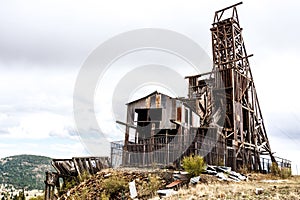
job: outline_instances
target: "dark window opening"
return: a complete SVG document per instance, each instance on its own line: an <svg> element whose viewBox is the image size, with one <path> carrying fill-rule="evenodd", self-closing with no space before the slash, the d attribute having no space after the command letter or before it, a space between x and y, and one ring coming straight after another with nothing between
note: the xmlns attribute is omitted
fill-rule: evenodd
<svg viewBox="0 0 300 200"><path fill-rule="evenodd" d="M162 119L162 108L152 108L148 109L135 109L135 111L138 115L137 120L140 122L146 122L161 121Z"/></svg>
<svg viewBox="0 0 300 200"><path fill-rule="evenodd" d="M137 121L148 121L148 109L137 109L134 111L138 114Z"/></svg>
<svg viewBox="0 0 300 200"><path fill-rule="evenodd" d="M142 139L148 138L152 135L150 134L156 134L160 131L159 126L160 126L160 122L162 119L162 108L149 108L151 109L137 108L139 109L135 109L135 111L137 114L137 131L139 134L139 138ZM154 130L155 128L154 132L151 132L153 128Z"/></svg>

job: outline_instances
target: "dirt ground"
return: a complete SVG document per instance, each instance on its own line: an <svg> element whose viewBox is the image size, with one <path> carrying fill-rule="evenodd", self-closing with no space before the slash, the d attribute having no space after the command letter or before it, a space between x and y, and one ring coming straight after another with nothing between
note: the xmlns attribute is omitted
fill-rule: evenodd
<svg viewBox="0 0 300 200"><path fill-rule="evenodd" d="M296 200L300 199L300 176L293 176L287 179L279 179L270 175L254 174L250 174L247 182L233 182L219 181L211 176L203 175L201 176L202 182L194 186L189 186L189 188L183 188L178 190L178 193L170 197L163 198L167 200L180 199L188 199L192 200L203 199L267 199L265 200L273 199L277 199ZM157 196L154 200L155 199L159 199Z"/></svg>

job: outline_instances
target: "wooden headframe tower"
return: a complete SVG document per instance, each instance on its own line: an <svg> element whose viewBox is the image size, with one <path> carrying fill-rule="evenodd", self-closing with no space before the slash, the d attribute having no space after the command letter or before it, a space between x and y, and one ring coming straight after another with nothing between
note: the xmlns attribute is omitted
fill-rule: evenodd
<svg viewBox="0 0 300 200"><path fill-rule="evenodd" d="M261 170L261 165L260 156L265 155L270 156L272 162L277 162L272 154L265 128L261 111L249 63L249 57L252 56L247 54L244 41L242 35L242 29L240 26L236 7L243 2L234 5L215 12L214 21L211 28L212 40L213 66L212 72L188 77L189 81L189 99L196 99L198 106L199 114L204 117L204 122L207 122L208 126L222 126L222 130L218 133L225 141L225 165L230 166L234 169L238 169L242 167L246 167L253 170ZM225 114L223 124L210 123L215 114L221 108ZM221 89L224 93L224 101L220 102L215 99ZM204 76L209 74L209 79L203 79ZM203 82L212 83L210 87ZM223 16L227 13L227 18ZM211 110L215 107L215 111Z"/></svg>

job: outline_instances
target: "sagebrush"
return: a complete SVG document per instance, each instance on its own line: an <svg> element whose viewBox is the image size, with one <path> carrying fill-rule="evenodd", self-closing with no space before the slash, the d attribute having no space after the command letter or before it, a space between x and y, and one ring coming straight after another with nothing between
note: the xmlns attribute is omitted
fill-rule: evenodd
<svg viewBox="0 0 300 200"><path fill-rule="evenodd" d="M182 161L182 166L185 171L189 172L191 176L197 176L204 172L206 167L206 162L205 164L204 158L198 155L189 155L191 156L184 157Z"/></svg>

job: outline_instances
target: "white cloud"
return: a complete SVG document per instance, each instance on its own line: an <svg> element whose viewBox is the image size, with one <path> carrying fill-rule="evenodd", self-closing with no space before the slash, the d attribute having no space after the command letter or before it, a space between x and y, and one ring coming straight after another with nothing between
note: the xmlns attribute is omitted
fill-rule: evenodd
<svg viewBox="0 0 300 200"><path fill-rule="evenodd" d="M252 66L255 83L257 88L258 94L263 110L267 112L273 111L286 113L287 111L292 112L290 111L299 112L300 110L300 106L298 102L300 95L297 91L298 86L300 69L298 66L300 66L300 62L297 58L300 53L292 50L285 52L271 52L273 53L258 61L255 61Z"/></svg>
<svg viewBox="0 0 300 200"><path fill-rule="evenodd" d="M20 118L19 126L8 128L9 136L9 137L18 138L46 138L52 136L66 137L70 137L75 134L72 134L72 130L67 126L71 126L70 120L66 117L51 113L47 113L39 112L41 113L36 113L28 114L25 116Z"/></svg>
<svg viewBox="0 0 300 200"><path fill-rule="evenodd" d="M78 143L64 144L60 143L56 144L51 144L49 150L50 151L52 155L51 157L54 158L70 158L75 157L90 156L90 155L86 150L81 143L77 142ZM54 154L51 152L57 152L60 154ZM60 152L64 152L63 154Z"/></svg>

